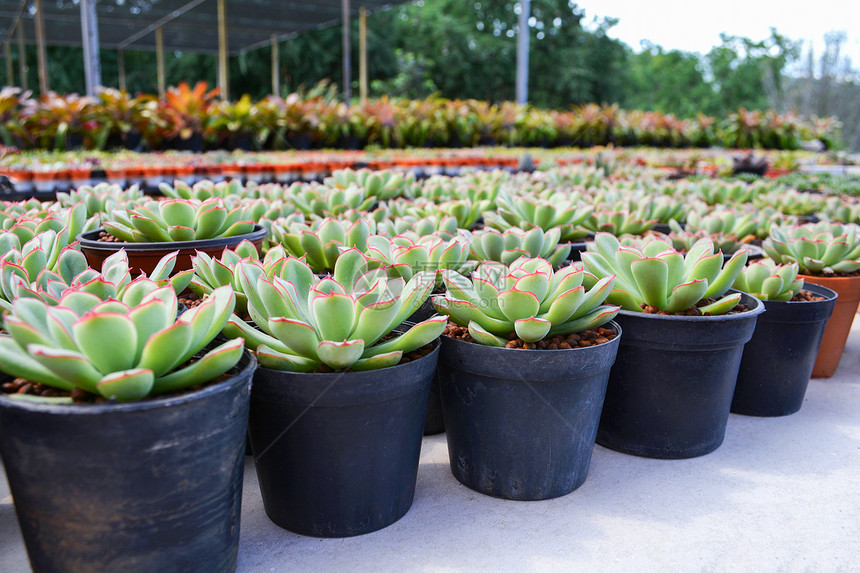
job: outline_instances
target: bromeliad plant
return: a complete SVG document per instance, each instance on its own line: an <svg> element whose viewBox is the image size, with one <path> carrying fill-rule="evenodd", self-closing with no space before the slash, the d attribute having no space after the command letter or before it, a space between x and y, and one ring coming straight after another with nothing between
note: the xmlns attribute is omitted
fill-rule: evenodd
<svg viewBox="0 0 860 573"><path fill-rule="evenodd" d="M143 205L123 210L114 210L103 224L105 230L112 236L124 242L169 242L201 240L220 237L232 237L252 232L256 223L243 219L245 213L241 207L228 208L220 198L214 198L203 201L176 199L168 199L160 202L149 201Z"/></svg>
<svg viewBox="0 0 860 573"><path fill-rule="evenodd" d="M584 268L591 277L586 276L586 285L609 276L616 276L615 287L607 298L608 302L619 305L623 310L643 312L647 306L669 313L686 312L705 299L716 298L715 302L697 308L701 313L713 315L723 314L735 307L740 299L740 293L725 295L743 269L748 257L746 249L738 250L724 266L722 253L715 251L713 242L708 239L699 240L685 255L678 252L667 241L654 240L639 248L621 245L618 239L609 233L599 233L581 256Z"/></svg>
<svg viewBox="0 0 860 573"><path fill-rule="evenodd" d="M248 312L262 332L254 329L234 315L223 332L229 337L244 336L248 347L254 350L261 365L272 369L306 372L318 371L324 365L332 369L372 370L397 365L404 354L420 348L438 338L447 323L444 317L434 317L413 326L395 338L382 340L422 305L433 287L435 272L419 271L407 283L399 278L389 279L384 269L368 270L367 258L358 249L349 249L338 258L333 277L318 279L308 265L292 256L283 262L278 276L270 278L261 263L247 260L238 262L237 271L241 285L248 298Z"/></svg>
<svg viewBox="0 0 860 573"><path fill-rule="evenodd" d="M775 226L771 228L770 237L762 243L763 248L768 257L779 263L797 263L802 274L815 274L832 275L847 274L860 270L860 226L853 224L830 223L822 221L818 223L794 226Z"/></svg>
<svg viewBox="0 0 860 573"><path fill-rule="evenodd" d="M521 257L546 259L556 268L560 267L570 253L572 247L568 244L559 245L561 232L560 228L553 228L545 232L538 227L525 231L517 227L512 227L502 232L491 228L487 228L472 233L470 243L471 257L480 261L491 260L509 265Z"/></svg>
<svg viewBox="0 0 860 573"><path fill-rule="evenodd" d="M598 281L588 292L582 284L585 276L583 270L568 266L553 273L551 262L538 258L521 258L509 266L493 261L485 261L472 273L471 280L456 272L446 271L442 272L447 289L446 294L433 297L433 304L437 311L448 316L458 325L467 326L473 339L480 344L502 347L506 345L512 332L526 343L537 342L548 336L565 335L600 326L616 316L620 307L602 304L613 288L615 278L611 276Z"/></svg>
<svg viewBox="0 0 860 573"><path fill-rule="evenodd" d="M804 285L804 280L796 278L800 267L795 263L780 265L769 259L762 259L751 263L738 275L733 285L734 289L747 293L761 300L789 301L800 292Z"/></svg>
<svg viewBox="0 0 860 573"><path fill-rule="evenodd" d="M225 325L234 307L235 298L229 286L217 289L205 302L177 317L177 295L171 287L160 287L138 298L129 296L123 300L103 300L94 294L74 289L66 292L56 307L32 298L19 298L13 303L11 313L4 318L4 326L11 336L0 336L0 369L11 375L67 391L78 389L112 400L129 401L183 389L210 381L231 369L240 359L243 349L243 339L231 340L207 352L189 365L185 364L204 350ZM60 399L70 403L71 398Z"/></svg>

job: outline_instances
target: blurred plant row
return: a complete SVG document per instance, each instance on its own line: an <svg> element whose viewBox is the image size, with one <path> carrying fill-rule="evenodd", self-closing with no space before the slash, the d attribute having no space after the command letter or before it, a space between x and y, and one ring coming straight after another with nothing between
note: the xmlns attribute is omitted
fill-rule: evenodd
<svg viewBox="0 0 860 573"><path fill-rule="evenodd" d="M422 100L378 98L362 104L346 105L323 87L283 97L268 96L256 102L246 95L236 101L221 101L204 81L192 87L184 82L168 90L163 100L149 94L134 95L108 88L95 97L51 93L35 98L17 88L4 88L0 93L0 135L6 145L29 149L102 149L118 147L160 149L255 149L362 148L370 144L388 148L421 147L471 147L479 145L546 146L646 145L671 148L720 146L732 148L799 149L803 141L818 140L831 149L839 146L840 123L834 118L817 118L807 121L791 113L740 109L722 119L702 115L686 120L667 113L621 109L616 105L585 104L568 110L547 110L509 102L496 104L475 100L451 100L435 96Z"/></svg>

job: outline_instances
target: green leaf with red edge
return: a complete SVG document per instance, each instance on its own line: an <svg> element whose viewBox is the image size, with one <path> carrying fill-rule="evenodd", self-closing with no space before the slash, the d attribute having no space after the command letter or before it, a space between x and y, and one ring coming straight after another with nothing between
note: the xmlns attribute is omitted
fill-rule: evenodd
<svg viewBox="0 0 860 573"><path fill-rule="evenodd" d="M197 211L197 207L190 201L178 199L167 199L160 202L160 214L168 227L184 227L190 229L193 233L196 221Z"/></svg>
<svg viewBox="0 0 860 573"><path fill-rule="evenodd" d="M365 306L359 310L355 327L350 338L364 340L365 346L369 347L376 343L379 339L390 331L390 326L399 312L401 305L399 299L390 299L376 302Z"/></svg>
<svg viewBox="0 0 860 573"><path fill-rule="evenodd" d="M228 212L223 206L219 206L217 203L213 203L211 207L207 207L201 206L198 212L195 228L197 239L206 239L219 236L227 219Z"/></svg>
<svg viewBox="0 0 860 573"><path fill-rule="evenodd" d="M341 341L349 339L355 320L355 311L354 300L348 295L332 292L326 294L314 292L310 301L315 325L321 339L332 341Z"/></svg>
<svg viewBox="0 0 860 573"><path fill-rule="evenodd" d="M350 368L355 371L364 371L381 369L397 365L400 361L403 355L403 351L393 351L388 353L373 356L366 358L362 358L353 363Z"/></svg>
<svg viewBox="0 0 860 573"><path fill-rule="evenodd" d="M259 364L262 367L279 370L298 372L312 372L320 366L320 362L303 357L275 350L267 345L263 344L257 348L255 353Z"/></svg>
<svg viewBox="0 0 860 573"><path fill-rule="evenodd" d="M170 326L153 334L144 345L136 365L137 367L151 369L156 377L164 375L178 365L192 341L193 330L189 323L176 322Z"/></svg>
<svg viewBox="0 0 860 573"><path fill-rule="evenodd" d="M346 340L342 341L322 340L317 348L317 354L322 362L334 369L342 369L350 366L362 357L362 354L365 350L364 341L360 340Z"/></svg>
<svg viewBox="0 0 860 573"><path fill-rule="evenodd" d="M661 259L644 257L631 262L630 268L639 291L642 295L642 302L662 309L666 303L668 276L668 264Z"/></svg>
<svg viewBox="0 0 860 573"><path fill-rule="evenodd" d="M443 316L434 316L413 326L404 333L393 339L365 348L362 358L366 358L397 350L408 353L421 347L431 342L440 336L444 330L447 323L447 318Z"/></svg>
<svg viewBox="0 0 860 573"><path fill-rule="evenodd" d="M681 312L691 308L704 298L708 287L708 283L706 279L696 279L676 286L671 293L663 310L670 312Z"/></svg>
<svg viewBox="0 0 860 573"><path fill-rule="evenodd" d="M79 388L91 393L98 394L97 385L104 375L93 367L85 356L73 350L56 348L37 344L27 345L27 351L34 359L57 376Z"/></svg>
<svg viewBox="0 0 860 573"><path fill-rule="evenodd" d="M268 330L285 346L291 351L297 355L306 357L313 360L319 360L317 353L317 348L321 341L313 328L309 325L298 320L278 317L269 319L268 325Z"/></svg>
<svg viewBox="0 0 860 573"><path fill-rule="evenodd" d="M468 329L471 336L476 342L487 346L504 347L508 341L507 339L494 335L486 330L477 323L471 320L468 325Z"/></svg>
<svg viewBox="0 0 860 573"><path fill-rule="evenodd" d="M508 320L512 322L520 319L533 317L539 312L540 306L540 302L536 296L531 292L519 291L514 288L500 292L498 299L501 312L505 315ZM483 323L482 326L487 326Z"/></svg>
<svg viewBox="0 0 860 573"><path fill-rule="evenodd" d="M726 313L733 309L739 302L741 298L741 293L733 293L735 294L728 295L709 305L699 307L699 309L703 314L708 313L712 315L721 315Z"/></svg>
<svg viewBox="0 0 860 573"><path fill-rule="evenodd" d="M160 394L211 381L227 372L237 364L241 358L244 348L244 341L241 337L226 342L209 351L203 356L188 366L156 379L152 389L152 394Z"/></svg>
<svg viewBox="0 0 860 573"><path fill-rule="evenodd" d="M138 341L137 333L133 322L128 316L115 313L88 313L73 324L73 335L80 350L93 364L98 370L104 374L126 370L134 367Z"/></svg>
<svg viewBox="0 0 860 573"><path fill-rule="evenodd" d="M547 335L552 325L551 321L540 318L532 317L514 321L514 327L518 337L525 342L536 342L542 339Z"/></svg>
<svg viewBox="0 0 860 573"><path fill-rule="evenodd" d="M584 287L580 286L563 293L556 297L552 302L547 312L539 316L555 324L565 322L577 311L585 298L585 291Z"/></svg>
<svg viewBox="0 0 860 573"><path fill-rule="evenodd" d="M154 377L150 370L137 368L113 372L104 376L97 385L98 393L106 398L122 401L133 401L142 399L148 395L153 387Z"/></svg>
<svg viewBox="0 0 860 573"><path fill-rule="evenodd" d="M136 214L132 214L130 218L131 222L135 228L146 237L148 241L155 242L173 242L172 237L153 219Z"/></svg>
<svg viewBox="0 0 860 573"><path fill-rule="evenodd" d="M0 370L12 376L43 383L53 387L65 390L72 390L75 386L63 378L56 375L33 358L10 337L0 336Z"/></svg>
<svg viewBox="0 0 860 573"><path fill-rule="evenodd" d="M620 307L611 305L601 305L586 315L581 317L552 327L547 336L554 336L560 334L565 335L599 327L613 319L618 313Z"/></svg>

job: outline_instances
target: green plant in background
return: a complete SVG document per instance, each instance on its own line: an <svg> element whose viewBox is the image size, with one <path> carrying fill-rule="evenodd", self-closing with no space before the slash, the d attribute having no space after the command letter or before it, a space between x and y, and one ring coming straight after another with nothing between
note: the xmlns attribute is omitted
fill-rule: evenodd
<svg viewBox="0 0 860 573"><path fill-rule="evenodd" d="M213 198L202 202L193 200L171 199L160 201L150 201L129 209L112 211L103 224L104 229L112 236L124 242L167 242L200 240L221 237L231 237L249 233L254 230L255 222L241 219L246 213L239 207L228 209L221 198Z"/></svg>
<svg viewBox="0 0 860 573"><path fill-rule="evenodd" d="M126 189L119 185L106 182L101 182L94 185L83 185L74 190L67 192L57 192L57 202L64 207L70 207L82 202L86 207L87 217L93 217L97 215L109 213L114 210L128 208L141 202L144 196L138 185L133 185Z"/></svg>
<svg viewBox="0 0 860 573"><path fill-rule="evenodd" d="M762 300L790 301L804 287L804 280L796 278L799 271L798 263L792 263L781 265L769 259L763 259L749 263L737 277L733 285L734 289L747 293Z"/></svg>
<svg viewBox="0 0 860 573"><path fill-rule="evenodd" d="M657 219L645 219L642 213L638 211L631 211L627 209L609 210L598 208L583 221L582 226L592 232L608 232L616 236L628 234L635 235L640 235L651 229L657 223Z"/></svg>
<svg viewBox="0 0 860 573"><path fill-rule="evenodd" d="M428 215L420 218L409 215L388 219L384 218L378 223L377 228L379 234L392 237L406 233L411 232L419 236L437 235L445 240L449 240L458 234L459 225L457 220L454 216Z"/></svg>
<svg viewBox="0 0 860 573"><path fill-rule="evenodd" d="M414 176L411 172L405 175L386 170L372 171L368 169L341 169L333 172L331 176L326 178L324 182L329 188L345 190L352 187L364 190L364 196L381 201L403 196L408 188L414 183Z"/></svg>
<svg viewBox="0 0 860 573"><path fill-rule="evenodd" d="M225 198L232 197L243 197L246 193L246 188L239 179L234 179L230 181L214 182L210 180L203 180L191 185L177 178L172 185L168 183L163 182L158 185L159 192L166 197L178 199L192 199L203 201L215 197Z"/></svg>
<svg viewBox="0 0 860 573"><path fill-rule="evenodd" d="M296 209L308 216L314 215L320 217L338 217L348 210L367 211L376 200L374 196L368 196L365 188L357 186L350 186L344 189L331 187L317 183L293 183L286 191L286 197L295 205Z"/></svg>
<svg viewBox="0 0 860 573"><path fill-rule="evenodd" d="M245 336L248 347L255 351L261 366L281 370L308 372L319 370L324 365L332 369L373 370L398 364L404 354L420 348L439 337L446 324L445 317L434 317L413 326L400 335L388 340L382 340L422 305L433 287L435 271L419 271L407 283L399 278L389 279L385 270L369 271L366 257L356 249L349 249L338 260L332 276L320 280L306 263L292 257L283 262L279 277L268 278L262 263L246 260L238 262L237 269L240 282L247 297L249 314L263 332L254 329L236 317L231 318L224 331L227 336Z"/></svg>
<svg viewBox="0 0 860 573"><path fill-rule="evenodd" d="M537 258L520 258L509 266L493 261L484 261L472 274L471 280L453 271L442 271L447 294L432 297L437 312L448 315L455 323L468 327L470 335L477 343L494 346L505 346L511 333L528 343L536 342L548 336L573 333L600 326L616 316L620 307L602 304L614 286L614 276L598 281L588 292L582 285L584 274L581 269L566 267L555 272L548 261Z"/></svg>
<svg viewBox="0 0 860 573"><path fill-rule="evenodd" d="M538 227L525 231L516 227L512 227L502 232L491 228L487 228L472 233L470 243L471 257L480 261L491 260L509 265L521 257L546 259L556 268L560 267L567 259L572 247L568 244L559 244L561 232L557 227L545 232Z"/></svg>
<svg viewBox="0 0 860 573"><path fill-rule="evenodd" d="M231 369L241 357L244 345L241 338L224 343L198 357L189 365L185 364L204 350L225 325L233 310L235 298L230 287L217 288L205 302L177 317L177 296L171 287L160 287L133 301L128 296L124 302L102 299L90 293L74 289L66 292L57 307L29 297L17 299L4 319L4 326L11 336L0 336L0 369L11 375L68 391L80 389L100 397L122 401L136 400L208 382Z"/></svg>
<svg viewBox="0 0 860 573"><path fill-rule="evenodd" d="M549 199L534 197L514 197L500 193L496 199L497 211L491 211L484 213L485 225L503 231L511 227L518 227L526 230L537 227L547 231L555 226L561 229L560 241L568 241L586 236L588 231L582 231L577 229L593 211L593 207L580 202L573 198L566 198L559 195L553 196Z"/></svg>
<svg viewBox="0 0 860 573"><path fill-rule="evenodd" d="M723 296L743 269L748 257L746 249L738 251L724 265L722 254L714 251L714 243L707 239L700 240L684 255L676 251L669 242L654 240L640 248L623 246L616 237L608 233L598 233L582 255L582 264L591 277L587 277L586 284L611 276L616 276L615 288L607 298L608 302L621 306L624 310L642 312L647 305L669 313L683 312L712 297L719 300L697 308L703 314L723 314L735 307L740 299L740 293Z"/></svg>
<svg viewBox="0 0 860 573"><path fill-rule="evenodd" d="M462 233L446 240L442 234L434 234L423 236L408 232L389 239L378 235L368 237L366 254L371 266L386 268L390 273L409 281L417 272L428 271L435 273L442 270L455 270L461 272L469 272L477 262L468 260L470 249L468 237ZM441 284L441 278L437 274L434 284Z"/></svg>
<svg viewBox="0 0 860 573"><path fill-rule="evenodd" d="M774 226L770 232L770 237L763 242L763 248L768 257L779 263L797 263L802 274L818 274L829 275L850 273L860 270L860 226L853 224L830 223L823 221L818 223L793 226Z"/></svg>

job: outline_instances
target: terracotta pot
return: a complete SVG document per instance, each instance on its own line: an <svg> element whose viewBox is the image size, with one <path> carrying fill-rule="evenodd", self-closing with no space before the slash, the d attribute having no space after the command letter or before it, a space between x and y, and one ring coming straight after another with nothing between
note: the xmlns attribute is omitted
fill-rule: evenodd
<svg viewBox="0 0 860 573"><path fill-rule="evenodd" d="M856 313L860 304L860 276L854 277L831 277L809 276L801 275L800 278L807 282L820 285L835 291L838 295L833 312L827 323L812 373L812 378L829 378L834 374L838 366Z"/></svg>
<svg viewBox="0 0 860 573"><path fill-rule="evenodd" d="M191 241L135 243L113 242L105 242L97 240L103 229L99 229L78 235L82 251L86 257L89 265L99 271L105 259L123 247L128 254L130 269L134 277L141 272L151 274L162 257L175 251L179 253L173 270L173 274L192 268L191 258L199 251L214 257L220 257L225 248L235 248L242 240L250 240L261 253L262 243L269 231L261 225L255 225L255 229L251 233L229 237L221 237Z"/></svg>

